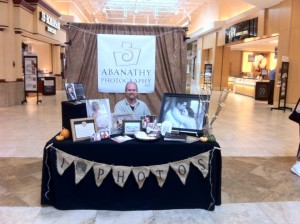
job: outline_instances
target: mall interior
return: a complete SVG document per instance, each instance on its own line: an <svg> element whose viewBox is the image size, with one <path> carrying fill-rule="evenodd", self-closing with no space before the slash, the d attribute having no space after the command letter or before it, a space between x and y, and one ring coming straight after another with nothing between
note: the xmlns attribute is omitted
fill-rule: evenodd
<svg viewBox="0 0 300 224"><path fill-rule="evenodd" d="M41 185L44 150L46 143L62 129L62 115L61 102L68 101L64 87L68 78L65 74L65 63L66 53L69 43L65 25L69 22L88 23L113 23L118 20L109 20L104 16L88 16L87 11L93 7L92 3L98 1L20 0L1 0L0 8L0 120L3 127L0 132L0 223L26 223L30 224L49 223L135 223L145 224L180 223L194 224L202 223L298 223L300 202L300 177L291 172L291 168L295 162L299 143L299 124L288 119L300 96L299 79L300 63L299 49L300 27L299 16L300 2L296 0L270 0L266 1L246 0L203 0L201 7L182 19L176 26L188 26L187 35L187 65L186 80L186 94L199 94L199 89L208 87L212 90L209 110L209 114L215 113L221 92L225 89L229 90L229 94L215 123L212 130L221 148L222 160L222 182L221 191L222 203L212 211L201 209L176 209L133 211L95 210L59 210L51 206L41 205ZM276 72L273 89L270 84L270 73L274 68ZM142 24L155 25L153 21L136 20L137 25ZM33 67L26 62L28 58L35 63ZM269 102L270 92L273 92L272 103ZM167 25L166 21L162 20L161 25ZM243 39L245 33L251 36ZM130 23L123 18L122 23ZM233 32L241 27L244 29Z"/></svg>

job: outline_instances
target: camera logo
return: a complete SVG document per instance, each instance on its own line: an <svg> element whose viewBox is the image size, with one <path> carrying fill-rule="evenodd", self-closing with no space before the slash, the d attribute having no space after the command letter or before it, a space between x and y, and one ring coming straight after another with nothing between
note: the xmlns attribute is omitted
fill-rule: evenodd
<svg viewBox="0 0 300 224"><path fill-rule="evenodd" d="M132 47L132 43L128 42L122 42L122 47L121 45L120 51L113 52L116 65L117 66L125 66L136 65L138 62L141 50L141 49Z"/></svg>

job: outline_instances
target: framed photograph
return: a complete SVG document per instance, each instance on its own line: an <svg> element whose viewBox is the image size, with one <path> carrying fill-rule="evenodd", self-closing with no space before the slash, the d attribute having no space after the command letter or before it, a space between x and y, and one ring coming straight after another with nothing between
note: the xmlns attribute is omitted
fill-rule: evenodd
<svg viewBox="0 0 300 224"><path fill-rule="evenodd" d="M141 131L142 127L141 122L141 120L124 120L123 123L123 135L134 135L136 132Z"/></svg>
<svg viewBox="0 0 300 224"><path fill-rule="evenodd" d="M86 106L87 116L95 119L96 127L97 131L100 132L108 132L110 135L110 131L112 127L111 115L109 99L88 99L90 100L86 100Z"/></svg>
<svg viewBox="0 0 300 224"><path fill-rule="evenodd" d="M77 96L75 90L74 84L72 83L65 83L65 87L67 99L70 100L77 100Z"/></svg>
<svg viewBox="0 0 300 224"><path fill-rule="evenodd" d="M248 62L255 62L255 55L253 54L249 54L248 57Z"/></svg>
<svg viewBox="0 0 300 224"><path fill-rule="evenodd" d="M210 96L208 95L184 94L166 93L165 92L162 102L161 106L159 122L162 123L168 121L172 123L172 130L177 130L183 132L189 132L196 133L201 132L206 123L205 114L207 114L209 106L209 102Z"/></svg>
<svg viewBox="0 0 300 224"><path fill-rule="evenodd" d="M155 123L156 121L156 116L154 115L145 115L141 117L142 127L142 128L146 129L147 125L150 123Z"/></svg>
<svg viewBox="0 0 300 224"><path fill-rule="evenodd" d="M77 119L70 119L72 134L73 141L80 141L89 139L97 132L94 118L81 118Z"/></svg>
<svg viewBox="0 0 300 224"><path fill-rule="evenodd" d="M114 113L111 115L112 119L112 127L111 134L122 134L123 132L123 123L124 121L133 120L133 113Z"/></svg>
<svg viewBox="0 0 300 224"><path fill-rule="evenodd" d="M261 75L263 76L267 76L269 74L268 69L261 69Z"/></svg>
<svg viewBox="0 0 300 224"><path fill-rule="evenodd" d="M81 83L65 83L65 87L67 99L70 100L84 100L86 99L85 94L84 85Z"/></svg>

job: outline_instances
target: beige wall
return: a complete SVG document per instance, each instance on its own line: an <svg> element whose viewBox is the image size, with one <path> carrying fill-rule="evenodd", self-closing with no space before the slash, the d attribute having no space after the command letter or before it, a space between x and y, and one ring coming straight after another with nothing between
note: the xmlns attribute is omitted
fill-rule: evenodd
<svg viewBox="0 0 300 224"><path fill-rule="evenodd" d="M39 42L35 42L35 44L32 44L32 48L35 55L36 54L38 57L38 68L47 72L52 72L52 58L51 45L46 43Z"/></svg>
<svg viewBox="0 0 300 224"><path fill-rule="evenodd" d="M211 23L211 22L218 21L224 21L236 16L253 8L254 8L254 6L249 4L242 0L219 0L217 1L213 1L205 6L203 8L199 14L199 11L198 11L192 14L192 20L190 26L189 24L189 29L188 34L192 33Z"/></svg>
<svg viewBox="0 0 300 224"><path fill-rule="evenodd" d="M253 8L254 8L254 6L245 2L246 1L240 0L219 0L219 9L220 7L219 14L219 20L227 20L231 18L239 15Z"/></svg>
<svg viewBox="0 0 300 224"><path fill-rule="evenodd" d="M300 8L300 2L297 0L286 0L281 3L273 7L268 10L268 19L266 22L267 26L266 30L267 34L279 33L278 56L276 71L276 80L280 76L279 71L281 64L282 60L282 56L287 56L289 59L289 69L287 99L287 103L296 103L300 95L300 80L299 76L300 68L300 56L299 52L300 46L299 39L300 41L300 16L299 12ZM275 88L274 98L278 102L279 88Z"/></svg>
<svg viewBox="0 0 300 224"><path fill-rule="evenodd" d="M55 63L55 68L57 72L60 70L60 51L54 51L51 46L57 46L60 50L66 40L66 32L61 29L55 34L50 33L45 30L46 24L39 20L39 12L42 11L53 17L54 19L58 20L55 15L47 11L47 9L38 4L33 4L34 10L28 9L20 4L13 4L12 0L7 1L3 0L0 3L0 106L8 106L17 104L21 104L20 95L23 99L24 91L24 83L19 81L23 79L22 62L22 42L33 40L33 42L43 44L32 44L34 50L38 55L39 68L45 68L49 71L52 71ZM16 94L12 94L15 90Z"/></svg>

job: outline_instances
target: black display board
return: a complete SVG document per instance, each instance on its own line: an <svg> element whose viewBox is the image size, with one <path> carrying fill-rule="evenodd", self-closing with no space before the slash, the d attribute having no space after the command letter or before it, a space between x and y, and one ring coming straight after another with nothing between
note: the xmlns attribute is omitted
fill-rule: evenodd
<svg viewBox="0 0 300 224"><path fill-rule="evenodd" d="M255 93L255 100L261 100L263 101L268 100L270 92L270 89L269 82L256 82Z"/></svg>
<svg viewBox="0 0 300 224"><path fill-rule="evenodd" d="M292 111L292 108L288 107L286 107L286 100L287 94L288 80L289 62L282 62L282 66L280 70L280 74L279 89L278 107L274 108L272 106L271 110L275 109L276 110L281 110L285 111L287 109ZM281 103L283 102L283 106L280 105L282 105Z"/></svg>
<svg viewBox="0 0 300 224"><path fill-rule="evenodd" d="M45 95L55 95L56 93L56 78L54 77L43 77L42 79L41 77L42 83L42 94Z"/></svg>

